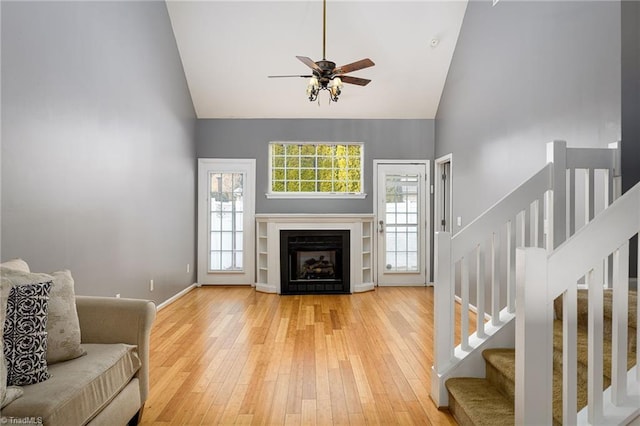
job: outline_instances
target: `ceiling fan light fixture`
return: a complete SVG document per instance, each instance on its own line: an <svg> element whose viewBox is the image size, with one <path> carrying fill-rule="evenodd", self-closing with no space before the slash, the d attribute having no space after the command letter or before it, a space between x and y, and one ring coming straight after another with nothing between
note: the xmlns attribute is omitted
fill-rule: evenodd
<svg viewBox="0 0 640 426"><path fill-rule="evenodd" d="M339 77L335 77L331 82L329 86L330 96L331 101L337 102L339 95L340 97L342 87L343 85L342 81Z"/></svg>
<svg viewBox="0 0 640 426"><path fill-rule="evenodd" d="M307 86L306 93L308 97L311 102L317 100L318 94L320 89L318 79L314 76L310 78Z"/></svg>

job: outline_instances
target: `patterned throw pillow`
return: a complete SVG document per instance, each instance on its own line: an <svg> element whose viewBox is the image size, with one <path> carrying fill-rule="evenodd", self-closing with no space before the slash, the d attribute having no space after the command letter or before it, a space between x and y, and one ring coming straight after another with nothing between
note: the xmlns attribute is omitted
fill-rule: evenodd
<svg viewBox="0 0 640 426"><path fill-rule="evenodd" d="M7 367L7 384L20 386L37 383L48 379L49 375L46 361L47 338L46 325L47 327L48 302L52 281L20 285L16 285L11 288L7 305L7 314L4 326L4 351Z"/></svg>

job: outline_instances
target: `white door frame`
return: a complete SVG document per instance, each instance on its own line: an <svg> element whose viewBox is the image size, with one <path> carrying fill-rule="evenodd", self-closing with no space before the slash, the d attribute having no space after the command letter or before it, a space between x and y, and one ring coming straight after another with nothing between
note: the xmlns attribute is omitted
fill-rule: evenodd
<svg viewBox="0 0 640 426"><path fill-rule="evenodd" d="M208 284L237 285L255 285L255 231L256 159L228 159L198 158L198 203L197 207L198 217L197 239L198 243L197 256L198 260L197 275L198 285ZM228 272L210 272L208 267L209 263L208 258L209 254L210 236L209 228L210 224L209 188L208 179L211 170L218 172L235 172L246 173L246 179L242 181L245 195L243 202L243 270Z"/></svg>
<svg viewBox="0 0 640 426"><path fill-rule="evenodd" d="M440 231L442 216L442 198L443 192L447 189L442 187L440 177L444 171L445 164L449 163L449 189L447 192L448 199L445 201L448 205L448 217L444 218L449 223L449 232L453 235L454 226L452 212L452 187L453 165L453 156L451 153L438 158L434 162L435 167L434 171L434 233Z"/></svg>
<svg viewBox="0 0 640 426"><path fill-rule="evenodd" d="M429 192L431 178L430 171L430 160L403 160L373 159L373 207L375 219L374 226L374 232L377 236L379 229L378 206L378 165L383 164L413 164L425 166L425 176L424 189L425 195L423 203L424 217L424 252L421 259L424 263L425 283L420 285L427 285L430 279L431 259L430 249L431 245L430 224L431 217L430 212L430 190ZM378 286L378 274L379 270L378 253L377 237L373 245L375 251L373 257L374 261L373 266L375 285Z"/></svg>

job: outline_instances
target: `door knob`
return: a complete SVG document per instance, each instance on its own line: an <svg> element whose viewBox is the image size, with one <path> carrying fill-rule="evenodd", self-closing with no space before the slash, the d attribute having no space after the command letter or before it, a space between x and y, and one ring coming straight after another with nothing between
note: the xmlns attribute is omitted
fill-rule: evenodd
<svg viewBox="0 0 640 426"><path fill-rule="evenodd" d="M379 225L379 232L382 233L384 232L384 222L385 221L381 220L379 222L380 227Z"/></svg>

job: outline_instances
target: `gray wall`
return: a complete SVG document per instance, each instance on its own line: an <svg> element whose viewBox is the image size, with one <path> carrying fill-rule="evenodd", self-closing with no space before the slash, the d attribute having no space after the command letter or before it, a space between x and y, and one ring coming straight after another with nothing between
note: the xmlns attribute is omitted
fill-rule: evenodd
<svg viewBox="0 0 640 426"><path fill-rule="evenodd" d="M65 268L72 269L78 294L149 298L162 302L195 281L195 116L166 8L165 2L8 2L2 1L2 260L20 256L29 262L33 270L45 272ZM149 279L155 279L155 292L149 292ZM187 262L191 264L191 274L186 273Z"/></svg>
<svg viewBox="0 0 640 426"><path fill-rule="evenodd" d="M196 133L197 145L197 157L202 158L257 158L257 180L256 213L372 213L372 159L432 159L434 150L434 135L433 120L385 120L273 119L213 119L209 120L198 120ZM365 162L364 185L367 198L360 200L306 200L266 199L265 194L268 190L268 145L269 141L299 141L364 142L365 150Z"/></svg>
<svg viewBox="0 0 640 426"><path fill-rule="evenodd" d="M623 1L621 5L622 17L622 139L622 155L623 191L627 190L640 181L640 1ZM637 237L630 249L630 275L637 277Z"/></svg>
<svg viewBox="0 0 640 426"><path fill-rule="evenodd" d="M603 147L620 139L620 60L620 2L551 2L503 1L492 7L492 1L470 1L468 6L436 118L436 157L453 152L453 216L461 216L464 226L542 167L546 161L545 144L554 139L565 139L570 146Z"/></svg>

